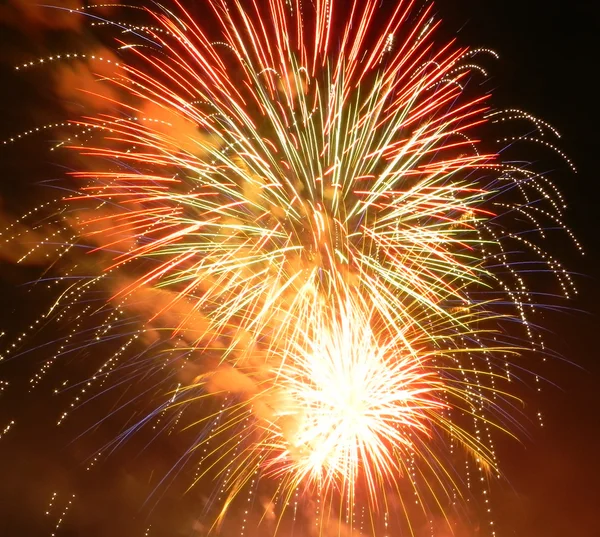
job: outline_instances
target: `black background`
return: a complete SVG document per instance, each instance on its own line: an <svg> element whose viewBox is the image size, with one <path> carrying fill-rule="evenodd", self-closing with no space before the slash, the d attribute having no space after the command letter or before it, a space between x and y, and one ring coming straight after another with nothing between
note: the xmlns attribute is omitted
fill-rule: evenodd
<svg viewBox="0 0 600 537"><path fill-rule="evenodd" d="M500 53L498 68L493 68L495 95L504 106L517 106L547 120L559 130L563 137L560 144L577 166L578 172L575 176L562 169L553 170L553 176L569 202L568 222L584 244L585 255L582 259L567 250L556 252L579 277L579 297L568 305L573 309L548 320L552 343L571 364L552 362L542 374L559 387L547 387L540 398L546 427L533 430L531 439L520 446L502 446L504 469L516 495L502 506L497 518L503 534L524 537L544 537L568 535L598 536L597 507L600 503L597 480L600 476L600 427L598 395L600 365L597 340L600 291L598 279L599 245L598 197L600 193L597 165L599 112L596 103L598 92L595 77L600 30L597 7L592 1L569 2L517 1L463 1L457 2L440 2L439 7L444 19L456 28L464 24L456 37L461 41L489 47Z"/></svg>

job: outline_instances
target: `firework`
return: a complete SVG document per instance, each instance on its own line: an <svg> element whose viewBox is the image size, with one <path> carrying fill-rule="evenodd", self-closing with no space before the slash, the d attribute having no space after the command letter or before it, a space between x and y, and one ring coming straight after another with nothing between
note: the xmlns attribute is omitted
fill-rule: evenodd
<svg viewBox="0 0 600 537"><path fill-rule="evenodd" d="M102 388L110 371L120 375L120 383L131 383L137 375L118 368L139 338L148 347L136 357L154 353L160 370L188 369L194 374L172 373L157 383L166 398L117 441L169 410L179 416L210 396L224 402L216 413L189 419L188 426L205 427L189 454L203 450L196 481L216 470L223 498L220 517L258 474L278 483L272 497L284 510L294 494L318 495L352 526L356 502L366 495L370 512L387 512L388 495L404 496L397 482L406 478L423 509L460 489L443 454L447 446L461 446L482 473L498 473L490 430L507 428L496 416L509 396L502 387L510 380L506 357L542 345L528 318L536 305L513 261L511 242L545 260L568 295L572 283L558 262L513 226L504 227L502 215L521 214L543 236L542 219L561 223L562 199L545 177L504 162L491 145L479 141L494 122L509 118L531 121L542 136L554 133L548 125L516 109L502 113L490 109L489 95L473 95L468 82L478 68L471 59L491 52L436 42L432 5L416 9L413 2L398 2L381 25L375 1L249 2L214 0L208 4L212 23L201 23L180 5L147 12L154 25L128 26L127 41L118 37L115 57L90 55L88 60L104 64L94 90L84 89L99 111L70 122L77 135L61 145L78 154L80 163L53 229L61 257L76 260L60 278L74 278L47 315L78 320L58 354L105 342L115 332L127 341L90 379L88 391ZM103 317L84 344L77 337L87 312ZM513 338L505 327L510 320L519 320L529 341ZM99 290L110 294L105 304L80 306ZM94 272L91 278L78 277L82 266Z"/></svg>

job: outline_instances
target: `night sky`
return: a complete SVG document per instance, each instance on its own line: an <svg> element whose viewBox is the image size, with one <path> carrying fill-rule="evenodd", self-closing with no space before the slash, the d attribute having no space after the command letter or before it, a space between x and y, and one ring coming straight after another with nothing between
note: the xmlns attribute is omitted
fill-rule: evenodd
<svg viewBox="0 0 600 537"><path fill-rule="evenodd" d="M543 429L533 419L520 442L498 437L498 452L505 477L492 491L498 537L595 537L599 535L598 511L600 504L600 426L598 336L600 329L600 250L598 246L600 185L597 175L598 133L597 77L599 20L593 1L547 2L540 0L439 0L436 7L444 22L442 33L468 45L488 47L500 53L500 60L485 62L490 75L485 87L494 90L494 104L500 107L518 107L548 121L563 134L559 144L579 170L575 175L558 159L551 156L536 165L548 170L570 204L566 222L584 246L584 257L566 242L557 242L554 252L576 276L579 292L577 299L560 303L561 311L547 311L544 320L547 344L565 358L547 361L539 372L547 381L540 395L525 387L522 393L529 414L544 413ZM0 439L0 536L51 536L62 511L74 494L73 505L55 536L60 537L141 537L150 523L156 536L205 535L200 514L209 491L196 489L185 495L175 486L162 496L148 498L150 473L168 473L169 463L178 452L171 436L146 451L139 448L144 439L123 445L118 454L81 478L73 468L90 464L87 458L98 446L79 434L91 425L80 414L59 431L54 425L57 410L68 398L56 402L49 387L27 395L6 389L0 396L0 433L12 419L18 423ZM44 75L16 76L11 67L59 46L68 48L85 39L85 29L75 29L63 22L42 22L34 16L16 17L10 2L0 4L0 96L0 139L65 116L68 112ZM39 182L60 175L66 164L48 153L48 139L43 134L19 144L0 148L0 227L49 195ZM24 328L48 302L50 294L28 292L26 283L40 276L36 266L15 267L13 254L2 253L0 244L1 328L11 335ZM39 350L21 359L0 364L0 379L15 384L32 375L41 354ZM475 530L459 526L456 535L462 537L481 535ZM43 515L54 491L58 494L50 516ZM74 362L67 367L85 368ZM11 338L0 338L2 346ZM43 344L34 338L32 346Z"/></svg>

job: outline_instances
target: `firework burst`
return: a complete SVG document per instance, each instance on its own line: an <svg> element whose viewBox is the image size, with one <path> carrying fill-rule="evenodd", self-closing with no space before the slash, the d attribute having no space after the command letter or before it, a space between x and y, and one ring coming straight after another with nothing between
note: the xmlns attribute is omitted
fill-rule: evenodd
<svg viewBox="0 0 600 537"><path fill-rule="evenodd" d="M502 222L517 213L543 236L542 219L561 225L562 199L549 181L531 170L504 163L492 146L479 141L494 122L510 119L531 121L541 137L553 132L548 125L520 111L491 111L488 95L473 95L468 82L478 69L472 58L492 52L435 42L437 25L431 4L418 10L412 1L400 1L381 23L376 1L248 2L213 0L207 5L212 23L202 23L180 5L146 12L154 25L107 24L129 29L117 39L116 56L89 58L104 64L94 90L84 89L102 111L71 121L75 135L62 145L79 154L81 164L52 228L60 257L75 260L60 278L74 278L47 315L77 320L57 356L104 342L115 332L127 341L90 379L88 391L101 390L109 370L130 384L137 376L118 367L139 337L147 348L129 360L137 364L154 352L158 369L172 371L196 363L193 376L171 373L157 383L166 399L119 438L119 442L155 416L173 410L178 420L210 395L224 402L218 412L188 419L190 425L205 429L189 453L203 452L196 481L217 468L223 500L221 516L257 473L278 483L273 498L284 508L298 491L328 499L338 517L352 513L360 495L367 495L370 512L387 511L387 496L403 496L397 480L407 479L424 510L429 496L439 504L460 489L443 453L447 445L461 445L483 473L498 472L489 430L507 427L495 417L509 396L502 386L510 381L506 356L542 346L528 319L536 305L513 261L511 242L545 260L568 295L572 288L568 274L528 236ZM504 322L517 319L529 341L511 337ZM101 306L85 299L100 290L111 295ZM82 330L87 313L102 319L94 329ZM82 266L95 269L93 277L77 277Z"/></svg>

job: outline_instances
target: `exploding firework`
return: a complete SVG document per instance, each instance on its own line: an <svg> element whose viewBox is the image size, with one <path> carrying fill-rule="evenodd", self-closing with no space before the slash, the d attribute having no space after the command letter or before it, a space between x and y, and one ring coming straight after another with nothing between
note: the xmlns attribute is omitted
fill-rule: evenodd
<svg viewBox="0 0 600 537"><path fill-rule="evenodd" d="M46 60L86 60L96 68L92 87L82 87L82 98L97 111L70 121L71 135L58 145L79 156L57 213L40 227L48 232L20 261L56 244L57 281L67 283L45 317L72 321L71 331L34 379L35 385L58 357L119 341L119 347L95 372L72 404L104 390L109 376L124 386L152 378L147 394L160 392L161 401L118 436L116 444L168 411L175 416L169 427L196 427L201 432L185 457L201 454L194 482L211 475L219 479L220 520L237 496L261 478L276 483L272 499L280 513L298 496L322 498L321 527L334 518L356 527L355 506L362 501L387 521L390 498L405 496L404 479L424 511L461 493L448 453L461 449L483 475L498 472L490 430L506 428L502 409L510 398L508 356L544 346L528 320L537 305L515 266L528 250L552 269L566 295L573 289L567 272L524 231L544 235L542 220L561 227L562 197L544 175L503 161L491 143L481 142L496 122L529 121L539 135L503 138L503 143L524 139L549 145L544 137L555 134L551 126L518 110L493 111L487 94L475 94L468 83L480 70L473 58L493 52L437 42L432 6L399 1L382 23L375 0L245 2L211 0L201 20L179 5L146 12L150 25L101 22L122 31L113 54L57 55ZM206 399L219 401L218 410L197 414ZM506 328L515 319L522 325L524 339ZM515 215L527 226L518 230Z"/></svg>

